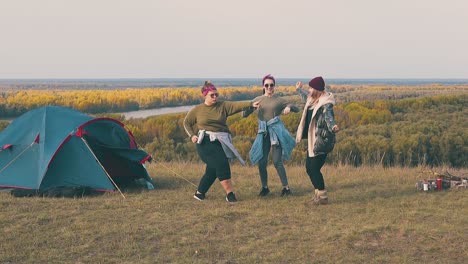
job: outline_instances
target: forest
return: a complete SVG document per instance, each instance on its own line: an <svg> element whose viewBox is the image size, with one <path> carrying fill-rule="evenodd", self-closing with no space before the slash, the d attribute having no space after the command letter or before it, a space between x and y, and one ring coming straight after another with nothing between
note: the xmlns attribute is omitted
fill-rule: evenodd
<svg viewBox="0 0 468 264"><path fill-rule="evenodd" d="M30 110L41 106L52 105L58 105L73 108L83 112L92 114L121 112L175 106L190 105L200 103L200 90L196 88L183 87L181 88L135 88L120 90L18 90L0 91L0 117L6 118L11 117L15 117ZM261 88L257 87L250 88L246 87L227 87L222 89L222 99L238 101L251 99L261 93ZM291 87L282 89L283 93L291 94L296 90Z"/></svg>
<svg viewBox="0 0 468 264"><path fill-rule="evenodd" d="M364 101L340 104L335 107L335 113L338 124L342 130L337 136L337 143L328 161L332 163L359 165L404 166L428 165L433 166L446 165L456 167L466 167L468 148L468 107L468 95L449 95L406 99L395 101L386 100L370 101ZM182 124L185 114L173 114L140 119L135 119L124 121L142 146L149 152L154 154L156 159L167 161L178 160L198 160L195 147L188 139L182 128ZM257 122L255 114L243 119L240 114L228 118L228 123L234 136L234 144L242 155L246 157L257 132ZM295 134L301 113L292 113L281 118L291 133ZM305 158L306 143L303 141L295 148L290 163L303 163Z"/></svg>
<svg viewBox="0 0 468 264"><path fill-rule="evenodd" d="M336 94L337 104L334 109L337 122L341 129L337 136L337 143L334 150L330 153L327 162L337 164L392 166L440 166L467 167L468 139L468 86L453 86L433 85L431 86L328 86L328 90ZM99 90L71 91L40 91L32 90L3 92L0 97L0 109L1 117L13 117L38 106L51 104L68 106L90 114L113 117L123 122L136 138L140 146L152 155L156 160L167 161L198 161L195 146L184 132L181 126L186 113L155 116L142 119L125 120L122 114L109 114L117 111L146 109L166 106L196 104L201 102L198 88L159 88L157 89L131 89L112 91ZM227 119L234 138L234 144L246 159L257 130L257 122L255 114L243 119L239 113ZM231 87L219 89L224 100L246 100L261 94L261 87ZM279 87L278 93L302 108L303 102L293 87ZM292 113L281 117L291 134L295 135L301 113ZM290 163L304 163L306 144L303 140L294 150ZM0 120L0 131L9 123Z"/></svg>

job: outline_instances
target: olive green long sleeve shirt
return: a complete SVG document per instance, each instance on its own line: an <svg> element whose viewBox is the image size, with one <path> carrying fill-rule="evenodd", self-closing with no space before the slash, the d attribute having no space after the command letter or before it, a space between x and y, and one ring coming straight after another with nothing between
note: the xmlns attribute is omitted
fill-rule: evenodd
<svg viewBox="0 0 468 264"><path fill-rule="evenodd" d="M226 122L227 117L234 114L251 108L253 102L239 102L221 101L217 101L214 105L208 106L203 103L194 107L187 115L184 120L184 128L189 137L197 135L198 130L205 130L215 132L225 132L230 133L229 129Z"/></svg>
<svg viewBox="0 0 468 264"><path fill-rule="evenodd" d="M264 121L268 121L276 116L280 116L285 107L290 107L291 112L299 112L299 108L292 103L288 103L287 101L282 98L275 95L271 97L265 96L267 95L259 96L252 100L254 102L260 102L260 106L258 110L258 119ZM246 117L252 113L255 109L251 108L243 112L243 117Z"/></svg>

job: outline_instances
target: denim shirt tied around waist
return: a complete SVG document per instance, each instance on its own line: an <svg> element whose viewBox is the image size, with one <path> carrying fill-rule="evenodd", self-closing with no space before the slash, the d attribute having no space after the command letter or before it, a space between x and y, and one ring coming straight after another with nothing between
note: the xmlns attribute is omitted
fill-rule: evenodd
<svg viewBox="0 0 468 264"><path fill-rule="evenodd" d="M268 122L260 120L258 122L258 130L257 135L249 153L251 163L255 165L262 159L263 155L263 137L268 133L270 139L271 145L276 145L280 144L282 148L282 155L284 160L289 160L291 155L292 151L296 144L295 140L290 134L279 117L277 116L268 121Z"/></svg>

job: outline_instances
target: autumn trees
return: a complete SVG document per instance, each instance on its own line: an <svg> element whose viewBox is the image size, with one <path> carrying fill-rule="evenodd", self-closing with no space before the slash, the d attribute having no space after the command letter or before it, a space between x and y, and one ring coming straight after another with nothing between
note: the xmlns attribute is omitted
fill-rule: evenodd
<svg viewBox="0 0 468 264"><path fill-rule="evenodd" d="M385 87L335 86L329 87L337 99L337 105L334 109L337 122L342 130L337 136L337 143L327 162L357 165L405 166L428 165L447 165L457 167L466 167L468 158L468 86L439 86L425 87L407 87L391 86ZM2 118L15 117L26 111L39 106L52 104L71 107L87 113L103 113L153 108L158 107L196 104L201 102L199 88L150 88L146 89L102 90L50 90L25 90L0 92L0 131L8 124ZM147 151L153 154L156 160L198 160L194 145L189 140L182 128L182 122L185 114L172 114L139 119L124 120L123 116L111 115L125 123L135 136L139 144ZM255 114L243 119L240 114L228 118L228 124L234 136L234 143L243 157L246 157L257 132L257 122ZM261 94L261 87L220 88L221 99L236 100L249 100ZM301 113L291 113L281 118L289 131L294 135ZM293 87L278 87L278 93L300 105L303 103ZM302 141L294 150L290 163L302 163L306 146Z"/></svg>
<svg viewBox="0 0 468 264"><path fill-rule="evenodd" d="M58 105L73 108L83 112L94 114L99 113L113 113L173 106L189 105L201 103L200 90L195 88L143 88L139 89L107 90L16 90L0 92L0 117L16 117L25 112L41 106L52 105ZM256 96L261 92L261 88L257 87L250 88L246 87L228 88L221 88L221 98L231 100L247 100ZM293 89L288 92L292 93Z"/></svg>
<svg viewBox="0 0 468 264"><path fill-rule="evenodd" d="M468 156L468 95L450 95L398 100L376 101L364 101L340 104L335 107L336 119L342 130L337 136L337 143L328 162L357 165L405 166L428 165L447 165L457 167L466 167ZM163 160L196 160L195 150L182 128L182 120L186 114L177 114L151 117L146 119L134 119L126 121L139 142L147 150ZM240 114L228 118L228 124L234 136L234 143L242 156L246 157L257 131L257 122L255 114L243 119ZM294 134L296 130L300 113L292 113L282 117L288 130ZM302 141L294 150L290 163L302 163L306 146Z"/></svg>

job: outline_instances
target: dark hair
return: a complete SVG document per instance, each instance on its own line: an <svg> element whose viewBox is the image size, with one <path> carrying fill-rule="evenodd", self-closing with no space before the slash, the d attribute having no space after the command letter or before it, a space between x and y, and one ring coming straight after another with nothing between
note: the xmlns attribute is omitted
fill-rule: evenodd
<svg viewBox="0 0 468 264"><path fill-rule="evenodd" d="M264 76L262 80L262 86L264 85L265 81L266 80L268 79L273 81L273 84L276 84L275 78L270 74L269 74L265 76ZM263 90L262 94L265 94L265 89L263 86Z"/></svg>
<svg viewBox="0 0 468 264"><path fill-rule="evenodd" d="M262 80L262 87L264 84L265 80L269 79L272 80L275 85L276 83L275 79L271 74L267 74L269 75L264 76Z"/></svg>
<svg viewBox="0 0 468 264"><path fill-rule="evenodd" d="M206 80L204 83L204 84L201 89L202 94L205 90L207 88L211 86L212 86L214 85L210 82L212 81Z"/></svg>

